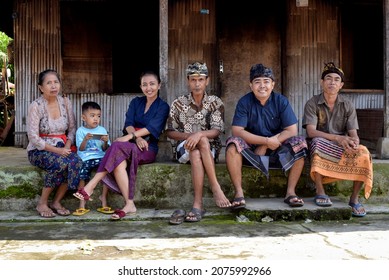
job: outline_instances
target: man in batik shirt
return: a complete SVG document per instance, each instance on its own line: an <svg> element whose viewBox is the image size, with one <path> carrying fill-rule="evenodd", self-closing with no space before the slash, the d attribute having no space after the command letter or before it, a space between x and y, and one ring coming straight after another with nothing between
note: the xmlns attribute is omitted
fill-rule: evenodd
<svg viewBox="0 0 389 280"><path fill-rule="evenodd" d="M217 158L221 148L220 134L224 132L224 105L221 99L214 95L207 95L206 88L209 82L208 71L207 67L205 63L197 62L189 65L186 71L190 93L179 97L172 102L169 116L167 122L167 136L176 142L177 151L176 154L177 160L182 163L190 162L191 166L192 183L194 190L194 199L192 209L185 215L184 220L188 222L197 222L201 220L205 213L203 205L203 190L205 173L207 174L214 200L217 206L223 208L230 207L230 202L225 196L217 179L215 169L215 158Z"/></svg>

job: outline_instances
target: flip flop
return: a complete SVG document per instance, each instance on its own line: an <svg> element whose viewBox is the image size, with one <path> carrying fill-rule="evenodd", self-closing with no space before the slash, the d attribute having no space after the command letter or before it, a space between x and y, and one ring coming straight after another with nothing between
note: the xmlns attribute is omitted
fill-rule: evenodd
<svg viewBox="0 0 389 280"><path fill-rule="evenodd" d="M97 211L101 213L108 214L112 214L116 212L110 207L106 206L107 207L103 207L97 208Z"/></svg>
<svg viewBox="0 0 389 280"><path fill-rule="evenodd" d="M79 208L75 210L72 214L72 215L77 216L81 216L91 211L90 210L90 209L83 208Z"/></svg>
<svg viewBox="0 0 389 280"><path fill-rule="evenodd" d="M185 222L197 222L201 221L201 220L205 214L206 211L205 210L201 210L197 208L192 208L190 212L185 216Z"/></svg>
<svg viewBox="0 0 389 280"><path fill-rule="evenodd" d="M116 209L111 217L111 220L119 220L126 216L126 214L123 210L119 209Z"/></svg>
<svg viewBox="0 0 389 280"><path fill-rule="evenodd" d="M328 207L332 206L332 203L328 195L317 195L314 197L314 201L317 206L324 207ZM326 200L323 202L319 200L321 200Z"/></svg>
<svg viewBox="0 0 389 280"><path fill-rule="evenodd" d="M78 192L73 193L73 197L74 196L80 200L89 201L87 200L92 201L93 201L90 196L90 195L87 194L83 188L77 191Z"/></svg>
<svg viewBox="0 0 389 280"><path fill-rule="evenodd" d="M363 204L359 203L360 202L356 203L349 202L349 204L348 204L352 209L352 216L357 217L363 217L367 215L366 210L363 211L365 212L360 213L357 211L361 208L364 208Z"/></svg>
<svg viewBox="0 0 389 280"><path fill-rule="evenodd" d="M56 214L52 211L38 211L39 216L43 218L51 218L56 217Z"/></svg>
<svg viewBox="0 0 389 280"><path fill-rule="evenodd" d="M60 216L69 216L71 213L68 209L64 208L64 207L60 209L56 209L56 208L50 206L49 208L56 214Z"/></svg>
<svg viewBox="0 0 389 280"><path fill-rule="evenodd" d="M246 208L246 205L244 197L236 197L231 201L231 205L233 206L229 207L233 210L242 209L242 208Z"/></svg>
<svg viewBox="0 0 389 280"><path fill-rule="evenodd" d="M186 211L181 209L176 209L172 214L170 218L169 223L173 225L178 225L184 222L186 214Z"/></svg>
<svg viewBox="0 0 389 280"><path fill-rule="evenodd" d="M288 197L284 199L284 203L288 204L291 207L302 207L304 204L303 200L298 196L296 195L292 195L288 196ZM296 199L298 200L293 200Z"/></svg>

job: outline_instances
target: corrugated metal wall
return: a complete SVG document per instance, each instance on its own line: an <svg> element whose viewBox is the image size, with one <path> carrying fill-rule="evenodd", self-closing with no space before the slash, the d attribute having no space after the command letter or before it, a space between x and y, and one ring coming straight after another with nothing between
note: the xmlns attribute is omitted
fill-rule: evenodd
<svg viewBox="0 0 389 280"><path fill-rule="evenodd" d="M327 0L310 0L308 7L297 7L295 0L288 0L287 10L288 14L286 29L286 42L284 46L285 52L284 83L284 94L288 97L299 120L300 135L304 132L301 124L305 104L312 96L320 93L320 75L325 62L333 61L339 66L339 39L338 16L337 1Z"/></svg>
<svg viewBox="0 0 389 280"><path fill-rule="evenodd" d="M378 91L378 90L374 92L367 91L363 92L361 89L358 93L354 92L342 92L341 94L345 96L352 101L357 109L384 109L384 91Z"/></svg>
<svg viewBox="0 0 389 280"><path fill-rule="evenodd" d="M281 66L283 87L283 92L289 99L300 121L300 129L304 105L311 96L320 93L320 73L324 63L330 61L339 62L339 22L337 4L339 0L311 0L308 7L297 8L295 0L287 0L286 17L285 41L283 45ZM62 75L61 45L59 0L37 0L31 1L15 0L16 13L14 22L15 32L15 71L16 83L15 106L16 110L15 133L15 146L25 146L26 118L28 105L39 96L37 85L37 74L47 68L55 68ZM168 66L167 102L171 103L176 96L188 92L185 71L187 64L196 60L208 62L210 72L210 93L217 93L217 42L215 1L208 0L168 0L169 10L168 21L169 31L168 38L160 38L161 42L168 39ZM131 95L127 96L115 95L109 96L103 93L77 95L68 93L74 104L77 117L81 121L79 108L84 100L94 100L100 103L104 112L102 123L110 132L113 139L119 134L122 128L124 117ZM368 92L346 93L354 102L359 109L372 108L384 108L384 91L380 92ZM227 101L229 96L237 93L233 91L225 91L223 96ZM233 103L227 110L233 113ZM231 77L237 76L232 73Z"/></svg>
<svg viewBox="0 0 389 280"><path fill-rule="evenodd" d="M216 66L216 25L215 20L216 16L215 9L215 1L199 0L169 0L169 33L168 64L168 102L171 103L175 97L183 94L187 94L188 90L185 71L188 64L197 61L206 62L209 67L210 84L208 86L209 94L217 94L217 73L218 69Z"/></svg>
<svg viewBox="0 0 389 280"><path fill-rule="evenodd" d="M110 136L111 141L122 135L122 130L124 126L125 115L131 100L135 97L140 95L129 94L127 95L109 95L101 93L97 93L95 94L91 94L71 95L70 97L73 105L73 109L75 113L78 127L82 125L82 121L81 116L82 112L81 107L84 102L88 101L92 101L96 102L101 106L102 110L101 121L100 125L106 128Z"/></svg>
<svg viewBox="0 0 389 280"><path fill-rule="evenodd" d="M55 69L61 74L62 67L61 52L60 24L59 5L59 0L36 0L32 1L15 1L15 11L14 20L15 36L14 40L15 66L15 85L16 89L15 98L15 107L16 111L15 126L15 146L25 146L26 118L28 105L40 95L37 85L37 79L38 75L42 70L50 68Z"/></svg>
<svg viewBox="0 0 389 280"><path fill-rule="evenodd" d="M117 95L110 95L103 93L95 93L91 94L78 94L68 95L72 103L77 122L77 127L82 126L82 119L81 117L82 111L81 107L84 102L88 101L92 101L96 102L101 106L102 110L101 120L100 125L105 127L109 134L111 141L122 135L122 130L124 126L125 115L131 100L137 96L142 96L140 95L129 94ZM24 147L28 146L27 145L26 130L19 133L20 142L17 144Z"/></svg>

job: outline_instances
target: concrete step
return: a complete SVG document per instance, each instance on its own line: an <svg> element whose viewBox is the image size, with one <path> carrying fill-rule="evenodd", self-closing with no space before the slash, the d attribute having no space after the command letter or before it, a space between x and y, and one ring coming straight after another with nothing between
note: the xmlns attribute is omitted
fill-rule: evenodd
<svg viewBox="0 0 389 280"><path fill-rule="evenodd" d="M305 198L305 205L300 208L290 208L278 198L247 199L247 207L238 211L233 211L229 209L222 209L215 207L207 209L203 221L222 221L253 222L293 221L303 221L307 222L315 220L320 221L331 220L335 221L355 219L361 219L352 217L350 207L340 199L336 197L332 197L333 207L317 207L310 198ZM43 219L46 222L93 222L106 221L110 219L110 215L97 212L95 208L88 207L92 211L82 216L58 216L46 219L40 217L37 212L33 210L23 211L0 211L0 222L42 222ZM125 216L122 220L127 221L135 220L140 221L165 220L167 224L170 216L175 209L166 209L138 208L137 213ZM368 212L368 217L374 215L389 214L389 204L373 204L367 203L365 206ZM190 205L182 210L190 211Z"/></svg>
<svg viewBox="0 0 389 280"><path fill-rule="evenodd" d="M333 207L325 208L318 207L313 203L314 187L305 170L299 181L297 192L306 201L303 208L291 208L283 202L286 188L286 178L281 170L271 170L269 181L253 168L243 168L243 174L244 190L247 203L247 209L240 211L251 220L259 221L266 217L276 220L333 219L347 219L351 218L351 211L347 204L351 189L351 182L338 182L329 186L326 191L331 197L334 203ZM190 165L184 165L172 162L156 162L156 163L140 166L138 171L136 192L134 200L139 211L143 209L163 210L170 215L173 209L180 208L189 210L193 201L193 192L191 181ZM28 161L26 149L11 147L0 147L0 211L12 212L29 211L38 219L35 209L43 184L44 171L31 165ZM369 204L381 205L389 202L389 168L388 161L381 160L374 162L374 174L373 193L368 201L361 197L361 201L369 210ZM217 177L227 197L233 198L234 192L224 161L216 164ZM237 215L227 210L220 210L215 206L207 180L205 180L204 193L204 207L211 210L216 208L217 215ZM122 197L114 193L110 193L108 200L109 205L114 209L121 208L123 204ZM87 203L87 207L93 210L101 206L98 197L102 189L99 185L92 196L94 200ZM69 193L63 201L63 205L72 210L77 209L79 201ZM94 211L84 217L90 220ZM103 214L95 212L99 217ZM83 219L84 215L75 219Z"/></svg>

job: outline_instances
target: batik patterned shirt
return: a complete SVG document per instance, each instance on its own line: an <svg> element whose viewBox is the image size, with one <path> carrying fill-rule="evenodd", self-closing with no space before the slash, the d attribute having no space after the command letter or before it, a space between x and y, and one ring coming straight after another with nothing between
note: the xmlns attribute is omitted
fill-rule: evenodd
<svg viewBox="0 0 389 280"><path fill-rule="evenodd" d="M205 93L200 106L197 106L191 94L181 96L174 100L171 106L169 116L167 122L167 131L177 131L185 133L193 133L198 131L202 131L216 129L223 133L224 133L224 106L223 102L219 97ZM214 148L218 156L222 146L220 137L219 136L213 139L209 139L211 147L211 149Z"/></svg>

